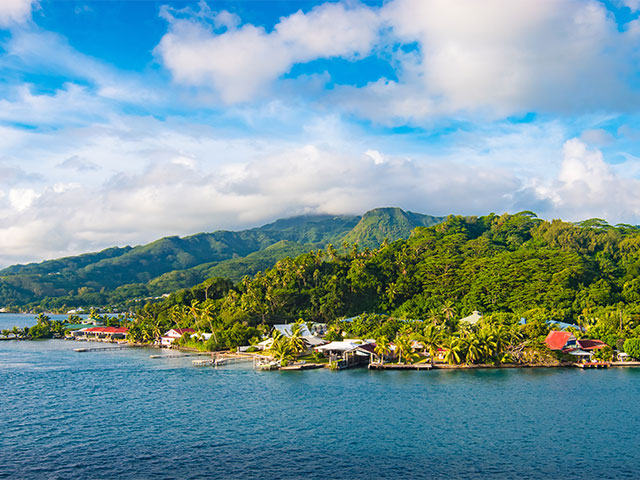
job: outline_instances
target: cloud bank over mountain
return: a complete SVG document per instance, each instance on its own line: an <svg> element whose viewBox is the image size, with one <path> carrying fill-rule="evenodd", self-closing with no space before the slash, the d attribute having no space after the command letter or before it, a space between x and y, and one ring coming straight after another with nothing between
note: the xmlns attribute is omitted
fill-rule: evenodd
<svg viewBox="0 0 640 480"><path fill-rule="evenodd" d="M485 1L394 0L387 2L269 2L252 10L237 2L156 5L150 2L132 2L119 9L92 3L81 9L69 3L8 0L0 5L0 66L6 79L0 92L0 265L78 253L112 245L139 244L164 235L250 227L278 218L303 213L358 213L385 204L436 215L534 210L543 217L576 220L598 216L611 222L638 223L640 219L638 81L639 12L633 2L605 3L594 1Z"/></svg>

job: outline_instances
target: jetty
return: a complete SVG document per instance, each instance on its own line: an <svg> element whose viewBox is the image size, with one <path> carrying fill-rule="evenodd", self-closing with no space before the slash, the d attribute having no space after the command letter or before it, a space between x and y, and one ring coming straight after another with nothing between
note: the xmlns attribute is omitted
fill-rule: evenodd
<svg viewBox="0 0 640 480"><path fill-rule="evenodd" d="M130 348L128 345L121 345L123 346L108 347L104 347L82 348L77 348L73 350L76 352L82 353L87 352L108 351L111 350L118 350Z"/></svg>
<svg viewBox="0 0 640 480"><path fill-rule="evenodd" d="M223 365L227 362L224 359L212 358L208 359L192 360L192 364L194 367L198 367L211 366L216 367L222 365Z"/></svg>
<svg viewBox="0 0 640 480"><path fill-rule="evenodd" d="M203 353L199 353L171 354L154 354L150 355L150 358L155 359L165 359L178 358L198 356L208 356L212 354L208 353L202 352Z"/></svg>
<svg viewBox="0 0 640 480"><path fill-rule="evenodd" d="M407 364L397 364L389 363L385 364L377 363L370 363L367 367L371 370L430 370L434 367L429 363Z"/></svg>
<svg viewBox="0 0 640 480"><path fill-rule="evenodd" d="M574 363L574 366L578 368L585 369L607 369L610 365L609 363L603 362L581 362L579 363Z"/></svg>
<svg viewBox="0 0 640 480"><path fill-rule="evenodd" d="M327 364L317 363L304 363L300 364L287 365L283 367L281 366L278 370L284 371L288 371L305 370L323 368L327 366Z"/></svg>

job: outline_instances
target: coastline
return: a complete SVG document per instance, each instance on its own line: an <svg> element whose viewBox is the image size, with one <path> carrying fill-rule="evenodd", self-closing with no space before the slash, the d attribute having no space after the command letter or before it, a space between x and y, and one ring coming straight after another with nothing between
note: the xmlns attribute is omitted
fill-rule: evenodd
<svg viewBox="0 0 640 480"><path fill-rule="evenodd" d="M367 368L371 370L412 370L417 371L428 370L478 370L501 369L540 369L563 368L583 368L582 364L575 362L559 362L557 363L510 364L464 364L454 365L439 363L432 365L428 363L409 364L386 363L381 365L377 363L353 366L348 368ZM163 350L181 352L206 356L221 356L229 358L238 358L251 359L265 357L259 352L235 352L227 350L208 352L185 346L174 346L167 348L154 344L134 342L96 340L71 340L76 341L127 346L135 348L150 348L156 350ZM285 367L273 368L268 371L276 370L291 371L306 370L322 368L330 368L330 364L300 363L295 362ZM603 368L640 368L640 361L630 361L628 362L602 362ZM25 339L13 338L0 338L0 340L12 340L19 341Z"/></svg>

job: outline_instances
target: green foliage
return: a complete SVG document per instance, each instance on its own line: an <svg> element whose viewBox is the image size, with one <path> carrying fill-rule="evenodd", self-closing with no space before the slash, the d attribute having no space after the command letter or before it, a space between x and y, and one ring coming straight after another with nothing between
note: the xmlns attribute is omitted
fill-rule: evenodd
<svg viewBox="0 0 640 480"><path fill-rule="evenodd" d="M26 265L16 265L0 271L0 306L55 311L78 307L114 305L135 308L163 294L195 285L211 277L224 277L234 281L271 267L282 258L299 255L316 248L323 248L330 243L341 244L349 234L362 239L361 246L378 247L378 236L383 235L393 240L409 236L412 227L435 224L443 219L394 209L378 209L367 214L363 217L319 215L296 217L277 221L259 228L237 232L222 231L198 234L183 238L175 237L163 238L149 244L135 247L111 248L100 252Z"/></svg>
<svg viewBox="0 0 640 480"><path fill-rule="evenodd" d="M640 338L628 338L624 343L623 347L625 352L634 359L639 360L640 358Z"/></svg>
<svg viewBox="0 0 640 480"><path fill-rule="evenodd" d="M604 362L608 362L612 361L613 357L613 349L609 346L607 345L606 347L598 349L594 352L593 358L598 361Z"/></svg>

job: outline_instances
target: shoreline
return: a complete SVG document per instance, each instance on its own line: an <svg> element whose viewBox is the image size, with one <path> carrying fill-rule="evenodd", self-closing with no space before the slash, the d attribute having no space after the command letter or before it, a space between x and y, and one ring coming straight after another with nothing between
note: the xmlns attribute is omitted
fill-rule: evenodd
<svg viewBox="0 0 640 480"><path fill-rule="evenodd" d="M425 371L436 370L478 370L501 369L539 369L562 368L581 368L581 364L577 362L570 362L523 364L468 364L454 365L438 363L432 365L427 363L411 364L386 363L382 365L374 362L370 364L353 366L342 369L363 368L380 371L389 370L406 370ZM84 340L70 339L74 341L118 345L136 348L148 348L159 350L175 351L202 355L221 356L250 359L265 356L257 352L235 352L227 350L209 352L200 350L192 347L178 346L167 348L155 344L123 342L96 340ZM285 367L281 367L273 370L293 371L323 368L330 368L328 364L300 364L294 363ZM629 368L640 367L640 361L630 361L628 362L602 362L602 366L614 368ZM6 340L23 341L28 339L0 337L0 340ZM46 341L55 339L42 339Z"/></svg>

